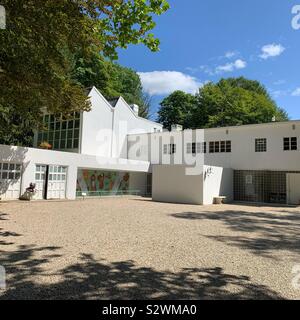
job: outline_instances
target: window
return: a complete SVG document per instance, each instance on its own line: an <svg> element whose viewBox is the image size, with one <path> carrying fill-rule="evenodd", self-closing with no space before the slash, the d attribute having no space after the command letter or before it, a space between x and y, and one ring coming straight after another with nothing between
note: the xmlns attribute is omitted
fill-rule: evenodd
<svg viewBox="0 0 300 320"><path fill-rule="evenodd" d="M231 151L231 141L216 141L214 142L210 142L209 145L209 153L230 153Z"/></svg>
<svg viewBox="0 0 300 320"><path fill-rule="evenodd" d="M21 176L21 164L9 163L0 163L0 181L1 179L4 180L8 179L11 180L19 180Z"/></svg>
<svg viewBox="0 0 300 320"><path fill-rule="evenodd" d="M48 142L52 147L52 148L57 150L62 149L76 149L79 147L80 129L80 113L75 113L67 119L61 116L55 117L52 115L45 115L43 120L44 126L44 131L38 133L37 147L43 142Z"/></svg>
<svg viewBox="0 0 300 320"><path fill-rule="evenodd" d="M206 142L202 142L200 143L187 143L187 149L186 147L187 153L188 154L195 154L206 153Z"/></svg>
<svg viewBox="0 0 300 320"><path fill-rule="evenodd" d="M165 144L163 149L163 153L166 154L175 154L176 152L176 145L174 144Z"/></svg>
<svg viewBox="0 0 300 320"><path fill-rule="evenodd" d="M260 139L255 139L255 152L266 152L267 150L267 139L265 138L258 138Z"/></svg>
<svg viewBox="0 0 300 320"><path fill-rule="evenodd" d="M297 142L297 137L292 137L290 138L284 138L283 141L284 147L283 145L284 151L296 151L298 149Z"/></svg>

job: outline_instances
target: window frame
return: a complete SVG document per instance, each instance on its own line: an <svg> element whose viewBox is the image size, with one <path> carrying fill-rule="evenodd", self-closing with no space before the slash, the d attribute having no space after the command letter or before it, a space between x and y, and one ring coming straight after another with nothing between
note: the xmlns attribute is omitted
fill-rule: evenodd
<svg viewBox="0 0 300 320"><path fill-rule="evenodd" d="M267 138L255 138L255 151L256 153L260 153L267 152Z"/></svg>

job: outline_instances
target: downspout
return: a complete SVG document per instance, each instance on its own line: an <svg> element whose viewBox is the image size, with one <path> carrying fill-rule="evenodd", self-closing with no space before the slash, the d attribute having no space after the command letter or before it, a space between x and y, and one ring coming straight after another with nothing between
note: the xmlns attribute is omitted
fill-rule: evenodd
<svg viewBox="0 0 300 320"><path fill-rule="evenodd" d="M112 111L112 128L111 135L112 133L111 140L111 148L110 157L113 158L113 150L114 140L113 142L114 138L114 134L115 120L115 108L113 108Z"/></svg>

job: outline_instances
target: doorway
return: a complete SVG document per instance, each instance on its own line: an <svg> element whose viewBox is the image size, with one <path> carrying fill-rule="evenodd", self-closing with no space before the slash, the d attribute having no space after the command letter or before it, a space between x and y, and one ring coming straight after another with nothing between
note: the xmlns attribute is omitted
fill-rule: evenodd
<svg viewBox="0 0 300 320"><path fill-rule="evenodd" d="M293 205L300 205L300 173L288 173L287 176L288 196L288 204Z"/></svg>
<svg viewBox="0 0 300 320"><path fill-rule="evenodd" d="M36 185L36 194L35 198L40 200L53 199L66 199L66 189L67 171L67 167L54 165L36 165L35 181Z"/></svg>

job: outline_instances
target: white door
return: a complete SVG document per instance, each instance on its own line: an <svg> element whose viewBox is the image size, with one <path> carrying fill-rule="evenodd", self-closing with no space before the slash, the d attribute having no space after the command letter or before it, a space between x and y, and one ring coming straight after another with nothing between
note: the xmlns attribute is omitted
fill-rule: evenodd
<svg viewBox="0 0 300 320"><path fill-rule="evenodd" d="M36 185L36 193L34 198L37 199L41 199L39 200L45 199L46 186L47 170L47 166L45 165L36 165L35 181Z"/></svg>
<svg viewBox="0 0 300 320"><path fill-rule="evenodd" d="M0 198L9 200L12 199L17 199L20 197L21 177L21 168L22 168L21 164L16 163L0 162Z"/></svg>
<svg viewBox="0 0 300 320"><path fill-rule="evenodd" d="M47 199L65 199L66 195L66 186L67 168L62 166L49 166L48 186L47 191Z"/></svg>
<svg viewBox="0 0 300 320"><path fill-rule="evenodd" d="M289 173L287 175L288 196L288 204L293 205L300 205L300 174L293 173Z"/></svg>

